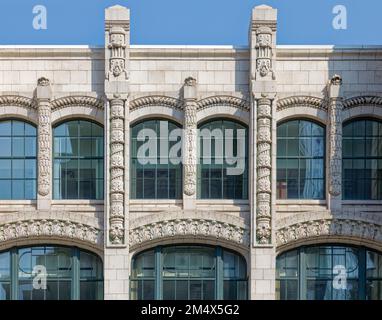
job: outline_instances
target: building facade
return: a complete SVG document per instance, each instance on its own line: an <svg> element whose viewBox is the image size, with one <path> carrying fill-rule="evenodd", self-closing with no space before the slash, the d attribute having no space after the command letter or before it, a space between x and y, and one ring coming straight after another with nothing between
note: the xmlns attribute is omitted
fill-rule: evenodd
<svg viewBox="0 0 382 320"><path fill-rule="evenodd" d="M130 46L130 14L128 8L113 6L105 10L105 48L78 46L0 47L0 299L371 299L382 299L382 47L287 46L277 45L277 10L267 6L254 7L251 16L248 47L214 46ZM181 154L181 161L167 161L172 157ZM204 157L209 148L210 160Z"/></svg>

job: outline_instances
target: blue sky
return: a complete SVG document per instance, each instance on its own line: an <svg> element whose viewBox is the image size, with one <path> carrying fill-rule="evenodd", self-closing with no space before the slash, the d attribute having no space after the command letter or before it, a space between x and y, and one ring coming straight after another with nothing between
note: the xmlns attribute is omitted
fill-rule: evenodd
<svg viewBox="0 0 382 320"><path fill-rule="evenodd" d="M382 20L380 16L382 9L382 1L377 0L211 0L55 0L0 0L0 44L59 44L66 45L73 44L102 45L104 40L103 35L103 24L104 8L116 4L128 6L131 10L131 44L143 44L236 45L246 45L251 8L260 4L268 4L279 9L278 44L323 44L346 45L365 45L382 44ZM334 5L346 5L348 17L348 30L334 30L332 26L333 15L332 10ZM36 5L45 5L48 13L48 30L34 30L32 26L33 15L32 8Z"/></svg>

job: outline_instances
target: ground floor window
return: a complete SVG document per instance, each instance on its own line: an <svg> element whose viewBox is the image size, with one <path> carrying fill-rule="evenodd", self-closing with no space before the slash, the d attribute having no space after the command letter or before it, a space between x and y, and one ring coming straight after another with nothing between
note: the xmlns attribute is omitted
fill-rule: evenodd
<svg viewBox="0 0 382 320"><path fill-rule="evenodd" d="M94 254L77 248L58 246L35 246L29 247L12 248L11 250L0 252L0 300L70 300L72 299L89 300L103 299L103 276L102 263L100 258Z"/></svg>
<svg viewBox="0 0 382 320"><path fill-rule="evenodd" d="M318 246L302 247L295 250L284 253L277 258L277 271L276 292L279 299L286 300L382 300L382 255L378 253L363 247L359 247L335 245Z"/></svg>
<svg viewBox="0 0 382 320"><path fill-rule="evenodd" d="M164 247L157 247L151 250L139 254L134 257L132 264L131 291L131 299L136 300L150 300L154 299L173 300L210 300L219 299L242 300L247 299L247 277L246 264L243 257L235 253L219 247L187 246L168 246Z"/></svg>

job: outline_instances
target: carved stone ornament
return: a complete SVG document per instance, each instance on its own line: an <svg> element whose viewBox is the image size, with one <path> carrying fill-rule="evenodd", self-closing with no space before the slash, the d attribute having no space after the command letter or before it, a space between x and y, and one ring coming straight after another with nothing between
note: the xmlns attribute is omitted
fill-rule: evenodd
<svg viewBox="0 0 382 320"><path fill-rule="evenodd" d="M38 107L38 119L39 123L38 128L38 192L41 196L46 196L50 193L51 175L50 176L51 169L51 106L49 101L40 101Z"/></svg>
<svg viewBox="0 0 382 320"><path fill-rule="evenodd" d="M126 32L124 28L117 26L113 26L110 30L110 35L108 48L110 51L109 67L109 71L106 76L107 79L110 79L110 74L112 74L114 78L119 78L124 72L125 76L125 79L127 79L126 64Z"/></svg>
<svg viewBox="0 0 382 320"><path fill-rule="evenodd" d="M275 77L272 66L273 51L272 46L272 29L268 27L259 27L256 31L256 43L255 47L256 53L256 74L258 74L262 77L266 77L270 72L272 75L272 79L275 79Z"/></svg>
<svg viewBox="0 0 382 320"><path fill-rule="evenodd" d="M331 78L330 83L333 85L341 85L342 83L342 77L339 75L336 74Z"/></svg>
<svg viewBox="0 0 382 320"><path fill-rule="evenodd" d="M49 86L50 84L50 80L44 77L40 77L42 78L39 78L37 82L38 86Z"/></svg>
<svg viewBox="0 0 382 320"><path fill-rule="evenodd" d="M175 220L167 220L145 225L132 229L129 236L130 240L130 246L140 245L140 244L162 238L170 238L179 236L183 237L187 236L201 238L210 238L226 240L245 246L249 246L249 235L248 230L237 226L222 222L204 219L179 219Z"/></svg>
<svg viewBox="0 0 382 320"><path fill-rule="evenodd" d="M191 77L187 77L189 78L186 78L184 84L187 86L195 86L197 82L195 78Z"/></svg>
<svg viewBox="0 0 382 320"><path fill-rule="evenodd" d="M276 237L277 245L280 246L286 245L301 240L310 239L316 237L347 237L359 239L363 239L371 241L382 242L382 226L367 221L348 219L332 219L328 218L324 219L314 220L297 223L283 227L276 231Z"/></svg>
<svg viewBox="0 0 382 320"><path fill-rule="evenodd" d="M8 223L0 226L0 242L2 242L24 238L37 237L56 237L70 239L74 239L87 242L93 245L103 246L102 231L89 225L63 220L35 219L37 220L30 220Z"/></svg>
<svg viewBox="0 0 382 320"><path fill-rule="evenodd" d="M257 182L256 184L257 188L256 192L257 196L256 223L256 238L258 243L263 245L271 243L271 195L272 191L271 180L272 161L271 157L272 141L272 109L271 100L266 98L262 98L258 100L257 107L257 165Z"/></svg>
<svg viewBox="0 0 382 320"><path fill-rule="evenodd" d="M118 99L112 99L110 102L110 203L109 226L109 239L112 244L119 245L124 244L125 232L124 223L125 219L124 210L124 199L125 187L124 182L125 170L124 166L125 161L124 152L125 148L124 113L124 100Z"/></svg>

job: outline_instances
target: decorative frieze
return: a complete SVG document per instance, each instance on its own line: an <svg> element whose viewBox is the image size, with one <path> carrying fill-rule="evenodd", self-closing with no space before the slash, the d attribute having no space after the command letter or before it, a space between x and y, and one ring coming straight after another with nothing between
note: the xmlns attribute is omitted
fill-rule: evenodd
<svg viewBox="0 0 382 320"><path fill-rule="evenodd" d="M201 110L209 107L216 106L228 106L243 110L248 112L250 110L249 103L248 101L243 99L232 96L218 95L220 96L213 96L205 98L197 102L198 110Z"/></svg>
<svg viewBox="0 0 382 320"><path fill-rule="evenodd" d="M382 242L382 229L381 225L360 220L344 219L332 219L328 218L326 219L321 219L308 221L297 223L283 227L276 231L276 237L277 245L281 246L302 240L313 239L316 237L346 237L369 240L378 242Z"/></svg>
<svg viewBox="0 0 382 320"><path fill-rule="evenodd" d="M74 239L87 242L94 245L102 246L103 242L102 231L94 227L80 223L63 220L36 219L34 220L19 221L2 225L0 225L0 242L3 242L25 238L38 237L53 237L67 239Z"/></svg>
<svg viewBox="0 0 382 320"><path fill-rule="evenodd" d="M101 99L95 98L96 97L84 96L66 96L68 97L64 97L56 99L52 101L52 111L55 111L66 107L77 106L83 106L92 107L98 109L104 109L104 106L105 102Z"/></svg>
<svg viewBox="0 0 382 320"><path fill-rule="evenodd" d="M16 106L25 108L30 109L36 109L37 105L33 99L26 97L14 95L3 95L5 96L0 96L0 106Z"/></svg>
<svg viewBox="0 0 382 320"><path fill-rule="evenodd" d="M310 96L292 96L294 97L289 97L277 100L277 111L282 111L282 110L294 107L307 107L324 110L326 111L327 109L327 105L324 100L324 99L316 97Z"/></svg>
<svg viewBox="0 0 382 320"><path fill-rule="evenodd" d="M109 239L112 244L124 244L125 240L125 220L124 207L125 185L124 181L125 177L125 132L124 128L125 112L125 101L121 99L111 99L110 102L110 181L110 203L109 226Z"/></svg>
<svg viewBox="0 0 382 320"><path fill-rule="evenodd" d="M152 96L148 96L137 98L131 101L129 105L130 111L133 111L140 108L150 106L161 106L168 107L172 109L181 110L183 110L183 103L178 99L172 97L166 96L158 96L154 95Z"/></svg>
<svg viewBox="0 0 382 320"><path fill-rule="evenodd" d="M359 96L357 97L353 97L348 99L344 101L344 109L348 109L361 106L375 106L382 107L382 97L378 96Z"/></svg>
<svg viewBox="0 0 382 320"><path fill-rule="evenodd" d="M185 237L208 238L230 241L243 246L249 246L249 235L248 230L234 225L217 221L204 219L179 219L175 220L170 220L162 221L135 228L130 231L130 246L138 245L150 241L167 238L180 237Z"/></svg>
<svg viewBox="0 0 382 320"><path fill-rule="evenodd" d="M256 237L259 244L269 244L271 241L271 200L272 188L271 183L272 179L271 175L272 169L272 150L272 101L267 98L262 98L257 101L257 185L256 193L257 197L256 222Z"/></svg>

